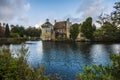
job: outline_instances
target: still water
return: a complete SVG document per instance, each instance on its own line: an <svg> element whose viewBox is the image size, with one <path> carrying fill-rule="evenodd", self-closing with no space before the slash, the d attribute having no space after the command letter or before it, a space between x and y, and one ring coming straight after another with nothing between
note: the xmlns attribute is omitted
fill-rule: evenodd
<svg viewBox="0 0 120 80"><path fill-rule="evenodd" d="M57 42L59 43L51 42L47 42L37 41L31 42L33 41L28 41L27 40L26 45L29 49L28 63L35 68L39 67L41 65L45 65L45 74L48 75L52 75L59 74L62 78L62 80L74 80L76 77L78 73L82 72L82 68L87 64L88 65L96 64L97 65L101 64L103 65L110 64L109 55L112 54L118 54L120 51L120 44L105 44L81 43L80 42L74 43L67 43ZM22 46L20 45L9 45L9 47L11 50L16 49L16 50L20 48Z"/></svg>

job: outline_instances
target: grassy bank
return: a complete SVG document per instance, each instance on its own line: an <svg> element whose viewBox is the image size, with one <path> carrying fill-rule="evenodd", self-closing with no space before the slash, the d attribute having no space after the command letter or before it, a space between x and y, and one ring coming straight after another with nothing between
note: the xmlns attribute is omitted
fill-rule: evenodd
<svg viewBox="0 0 120 80"><path fill-rule="evenodd" d="M36 41L41 39L36 37L26 38L21 37L19 38L0 38L0 44L20 44L25 42L26 41L30 40L31 41Z"/></svg>
<svg viewBox="0 0 120 80"><path fill-rule="evenodd" d="M24 42L28 39L26 38L0 38L0 44L19 44Z"/></svg>

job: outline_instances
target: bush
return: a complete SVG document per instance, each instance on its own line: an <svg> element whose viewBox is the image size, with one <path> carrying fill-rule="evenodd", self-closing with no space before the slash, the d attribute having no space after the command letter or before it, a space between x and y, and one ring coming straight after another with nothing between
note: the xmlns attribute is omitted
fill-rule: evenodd
<svg viewBox="0 0 120 80"><path fill-rule="evenodd" d="M95 65L89 66L85 66L84 71L83 69L83 73L78 74L78 80L120 80L120 55L116 54L115 55L111 55L110 58L112 61L112 65L108 65L104 66L100 65L99 66Z"/></svg>
<svg viewBox="0 0 120 80"><path fill-rule="evenodd" d="M6 48L3 48L0 52L0 80L49 80L48 77L44 76L44 68L45 70L44 66L41 66L39 69L35 70L28 65L27 63L27 59L28 55L27 57L28 50L29 49L25 48L24 44L19 51L19 55L18 53L16 58L12 55L11 54L10 50Z"/></svg>
<svg viewBox="0 0 120 80"><path fill-rule="evenodd" d="M21 36L17 33L12 33L11 32L10 37L15 38L17 38Z"/></svg>

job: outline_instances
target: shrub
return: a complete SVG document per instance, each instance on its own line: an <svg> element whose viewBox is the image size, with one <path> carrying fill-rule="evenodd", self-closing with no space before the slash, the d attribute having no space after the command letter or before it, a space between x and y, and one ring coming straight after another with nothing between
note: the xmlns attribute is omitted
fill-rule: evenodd
<svg viewBox="0 0 120 80"><path fill-rule="evenodd" d="M100 65L99 66L95 65L89 66L85 66L84 71L83 69L83 73L78 74L78 80L120 80L120 55L116 54L115 55L111 55L110 58L112 61L112 65L108 65L104 66Z"/></svg>
<svg viewBox="0 0 120 80"><path fill-rule="evenodd" d="M24 45L23 45L20 50L17 51L19 51L16 58L12 55L9 49L5 48L4 47L1 51L0 49L0 80L49 80L48 77L44 76L44 68L46 67L42 66L38 69L36 70L35 70L28 65L27 63L27 59L28 55L27 56L28 50Z"/></svg>

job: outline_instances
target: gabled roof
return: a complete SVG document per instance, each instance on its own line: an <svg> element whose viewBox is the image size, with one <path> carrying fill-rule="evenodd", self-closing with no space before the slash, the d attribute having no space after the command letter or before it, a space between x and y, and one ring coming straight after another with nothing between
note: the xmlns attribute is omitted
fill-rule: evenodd
<svg viewBox="0 0 120 80"><path fill-rule="evenodd" d="M61 22L56 22L54 26L55 30L56 29L66 28L66 23L68 22L64 21L59 21Z"/></svg>
<svg viewBox="0 0 120 80"><path fill-rule="evenodd" d="M40 26L43 28L51 28L49 27L53 26L50 22L46 22Z"/></svg>

